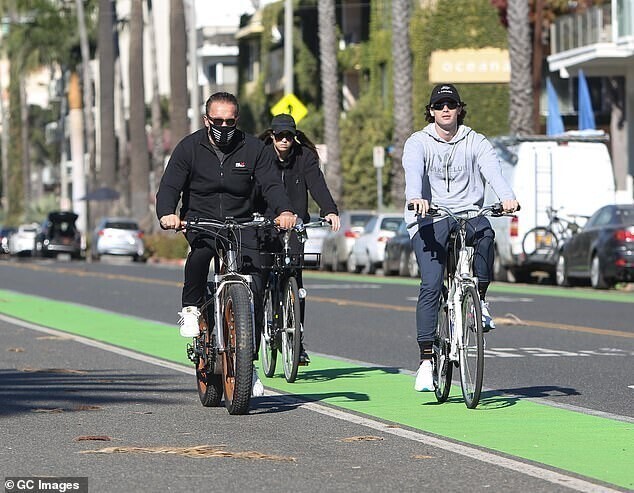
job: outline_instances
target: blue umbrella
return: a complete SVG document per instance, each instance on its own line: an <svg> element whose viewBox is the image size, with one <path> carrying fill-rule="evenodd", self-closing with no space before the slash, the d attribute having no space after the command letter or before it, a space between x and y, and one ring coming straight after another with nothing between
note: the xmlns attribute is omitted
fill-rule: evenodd
<svg viewBox="0 0 634 493"><path fill-rule="evenodd" d="M578 77L578 126L579 130L588 130L586 129L594 130L596 127L589 90L585 76L582 70L579 70Z"/></svg>
<svg viewBox="0 0 634 493"><path fill-rule="evenodd" d="M549 77L547 77L546 82L547 90L548 112L546 124L547 130L547 135L555 135L562 134L564 130L563 120L559 110L558 97Z"/></svg>

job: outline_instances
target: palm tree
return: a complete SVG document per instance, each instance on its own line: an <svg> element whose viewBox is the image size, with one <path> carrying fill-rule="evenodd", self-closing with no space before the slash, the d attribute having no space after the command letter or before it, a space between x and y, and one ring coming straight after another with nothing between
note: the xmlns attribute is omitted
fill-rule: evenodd
<svg viewBox="0 0 634 493"><path fill-rule="evenodd" d="M336 38L335 32L336 24L334 0L318 0L318 32L320 49L321 79L323 102L324 124L324 138L327 148L326 179L334 200L339 204L342 194L342 181L339 134L339 119L340 113L338 80L337 75Z"/></svg>
<svg viewBox="0 0 634 493"><path fill-rule="evenodd" d="M183 0L170 0L170 16L169 20L170 28L170 112L171 144L172 148L183 137L189 133L189 127L187 115L189 104L187 88L187 38Z"/></svg>
<svg viewBox="0 0 634 493"><path fill-rule="evenodd" d="M116 154L114 85L114 71L112 70L115 60L114 29L114 3L110 0L99 0L98 25L99 80L100 147L100 181L102 185L112 188L116 187Z"/></svg>
<svg viewBox="0 0 634 493"><path fill-rule="evenodd" d="M392 43L393 73L393 93L394 97L393 110L394 128L393 139L391 193L392 204L399 207L404 199L405 180L402 164L403 147L406 140L411 134L413 130L412 91L412 66L410 48L409 29L411 10L410 0L392 0Z"/></svg>
<svg viewBox="0 0 634 493"><path fill-rule="evenodd" d="M533 128L532 119L533 106L531 60L532 52L529 21L529 9L527 0L508 0L507 14L508 24L509 53L511 62L510 99L509 122L511 133L520 135L531 133Z"/></svg>
<svg viewBox="0 0 634 493"><path fill-rule="evenodd" d="M129 88L130 100L129 104L130 112L129 120L130 134L130 145L131 149L130 156L130 187L131 195L130 199L132 213L138 221L144 223L143 228L149 226L148 216L149 194L149 177L150 167L147 142L147 136L145 128L145 102L143 64L143 39L144 33L143 2L134 0L131 4L130 19Z"/></svg>

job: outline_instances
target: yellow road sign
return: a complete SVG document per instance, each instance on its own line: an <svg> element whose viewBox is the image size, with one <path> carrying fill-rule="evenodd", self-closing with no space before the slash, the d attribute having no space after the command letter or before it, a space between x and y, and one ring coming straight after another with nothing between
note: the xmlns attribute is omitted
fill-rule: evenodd
<svg viewBox="0 0 634 493"><path fill-rule="evenodd" d="M279 114L290 114L294 119L296 123L297 123L307 115L308 111L301 101L292 93L288 93L281 98L271 109L271 113L274 117Z"/></svg>

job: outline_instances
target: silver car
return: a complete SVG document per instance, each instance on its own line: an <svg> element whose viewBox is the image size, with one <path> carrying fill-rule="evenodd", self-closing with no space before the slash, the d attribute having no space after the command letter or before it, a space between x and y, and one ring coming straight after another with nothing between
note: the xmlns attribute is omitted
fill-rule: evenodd
<svg viewBox="0 0 634 493"><path fill-rule="evenodd" d="M93 232L91 250L91 255L94 260L98 260L100 256L105 255L130 256L136 261L145 261L145 254L144 233L139 227L137 222L133 219L122 217L105 217L100 220L97 227Z"/></svg>
<svg viewBox="0 0 634 493"><path fill-rule="evenodd" d="M323 241L322 246L321 263L320 268L325 270L330 269L334 271L340 271L345 270L346 266L353 244L363 232L366 225L376 214L372 211L366 210L353 210L340 212L341 229L337 232L329 231Z"/></svg>
<svg viewBox="0 0 634 493"><path fill-rule="evenodd" d="M377 267L382 266L385 253L385 247L387 240L393 237L401 225L404 221L402 214L392 213L382 213L373 218L367 223L363 233L356 241L353 246L347 262L347 271L353 273L366 272L370 274L375 274Z"/></svg>

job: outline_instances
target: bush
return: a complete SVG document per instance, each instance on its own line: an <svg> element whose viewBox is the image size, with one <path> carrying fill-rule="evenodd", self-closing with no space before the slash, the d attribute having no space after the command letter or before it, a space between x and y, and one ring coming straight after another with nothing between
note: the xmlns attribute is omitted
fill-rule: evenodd
<svg viewBox="0 0 634 493"><path fill-rule="evenodd" d="M188 252L189 247L184 235L171 232L165 232L161 231L156 233L146 235L144 238L148 257L154 257L168 259L184 259Z"/></svg>

